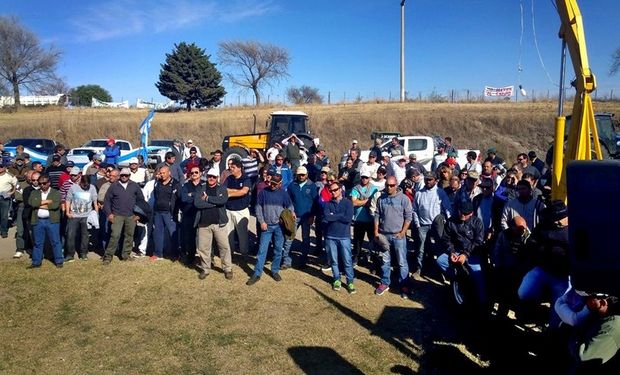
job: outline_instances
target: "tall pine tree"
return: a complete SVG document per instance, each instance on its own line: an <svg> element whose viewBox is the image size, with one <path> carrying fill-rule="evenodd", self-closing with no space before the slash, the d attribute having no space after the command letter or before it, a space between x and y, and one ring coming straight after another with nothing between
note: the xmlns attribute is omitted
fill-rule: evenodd
<svg viewBox="0 0 620 375"><path fill-rule="evenodd" d="M208 60L210 56L205 54L205 50L201 49L193 43L189 44L182 42L176 45L171 54L166 54L166 61L161 66L159 81L155 84L161 95L180 102L186 106L187 110L191 111L192 106L197 108L210 107L216 107L222 103L222 97L227 93L221 83L222 78L221 73L216 69L215 65Z"/></svg>

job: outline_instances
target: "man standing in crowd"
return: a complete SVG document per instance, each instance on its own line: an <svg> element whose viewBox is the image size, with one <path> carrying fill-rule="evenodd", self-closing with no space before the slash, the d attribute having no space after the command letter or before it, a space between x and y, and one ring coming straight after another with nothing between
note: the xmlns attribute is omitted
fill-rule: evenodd
<svg viewBox="0 0 620 375"><path fill-rule="evenodd" d="M296 220L295 226L296 230L301 226L302 232L302 241L301 256L299 264L299 268L304 268L307 262L307 258L310 248L310 230L315 218L315 213L318 194L318 190L316 186L313 182L308 180L307 170L304 166L300 166L296 172L296 181L289 186L288 193L293 204L295 212ZM291 267L292 263L290 252L294 237L293 235L293 239L286 239L284 244L282 265L281 269L284 270Z"/></svg>
<svg viewBox="0 0 620 375"><path fill-rule="evenodd" d="M161 163L158 167L166 166L170 168L171 177L176 180L182 185L185 181L185 176L181 168L177 158L173 152L170 151L165 154L165 159L164 163Z"/></svg>
<svg viewBox="0 0 620 375"><path fill-rule="evenodd" d="M225 206L228 198L227 193L227 189L216 182L219 176L218 171L212 168L207 173L207 182L196 186L194 196L194 204L197 209L195 220L195 224L198 234L198 252L200 272L198 276L201 280L206 278L210 272L211 268L212 256L211 252L214 238L218 249L225 277L229 280L233 278L231 249L229 245L228 237L226 227L228 220Z"/></svg>
<svg viewBox="0 0 620 375"><path fill-rule="evenodd" d="M24 179L25 174L29 169L29 168L25 163L24 153L20 155L16 156L15 159L14 164L9 167L8 172L12 175L17 178L18 181L23 181Z"/></svg>
<svg viewBox="0 0 620 375"><path fill-rule="evenodd" d="M281 189L282 179L281 175L276 174L272 176L270 183L270 187L265 189L260 192L257 198L256 211L256 218L261 226L262 233L261 233L259 250L257 255L257 259L253 275L246 283L246 285L252 285L259 281L262 274L264 265L266 260L268 247L273 237L274 245L274 254L271 266L272 277L278 282L282 280L279 273L284 239L282 229L279 221L282 213L285 209L290 210L294 218L294 208L289 196L285 191Z"/></svg>
<svg viewBox="0 0 620 375"><path fill-rule="evenodd" d="M181 220L181 249L183 253L181 256L185 258L185 262L189 265L193 264L194 259L196 255L196 227L195 222L197 211L197 207L195 203L195 196L201 184L201 173L199 167L195 166L190 170L190 179L181 187L181 199L182 203L181 208L182 215ZM209 170L213 173L218 172L213 169ZM216 177L215 183L218 182ZM226 198L227 201L227 193Z"/></svg>
<svg viewBox="0 0 620 375"><path fill-rule="evenodd" d="M536 152L534 151L529 151L528 156L529 159L532 166L537 169L540 174L542 175L545 165L545 164L542 160L538 158Z"/></svg>
<svg viewBox="0 0 620 375"><path fill-rule="evenodd" d="M379 190L376 187L370 184L370 171L364 169L361 174L361 182L352 189L351 197L354 208L353 221L354 221L353 228L353 261L354 266L361 259L368 261L369 256L362 251L362 244L366 235L371 247L374 241L374 218L370 208L374 194Z"/></svg>
<svg viewBox="0 0 620 375"><path fill-rule="evenodd" d="M87 220L93 209L98 217L97 194L95 187L90 182L88 176L83 176L79 173L79 178L68 190L65 200L65 210L68 220L67 227L66 246L65 263L74 261L76 239L80 238L80 245L78 257L82 260L87 260L88 250L89 236Z"/></svg>
<svg viewBox="0 0 620 375"><path fill-rule="evenodd" d="M139 185L129 179L131 173L128 168L123 168L120 172L120 180L113 182L114 177L110 174L110 185L105 196L103 210L108 222L111 223L111 232L110 239L107 245L103 259L103 265L109 265L111 262L118 246L121 235L124 229L124 241L122 251L122 260L128 261L132 259L131 254L133 247L133 240L137 217L134 216L133 209L137 200L145 200ZM115 176L118 171L114 169Z"/></svg>
<svg viewBox="0 0 620 375"><path fill-rule="evenodd" d="M188 151L188 157L183 160L180 164L180 167L184 175L188 175L191 170L194 166L198 166L199 168L200 164L201 158L198 156L196 147L191 147Z"/></svg>
<svg viewBox="0 0 620 375"><path fill-rule="evenodd" d="M315 163L318 169L320 170L324 167L329 167L330 165L330 160L329 158L326 154L325 149L321 146L317 148L317 151L315 155Z"/></svg>
<svg viewBox="0 0 620 375"><path fill-rule="evenodd" d="M239 251L242 256L244 261L248 261L249 243L248 227L250 218L249 206L251 198L251 181L244 175L242 167L242 162L237 159L232 159L230 169L231 175L227 177L223 185L227 188L228 200L226 204L226 208L228 217L228 233L231 251L234 247L235 232L238 239Z"/></svg>
<svg viewBox="0 0 620 375"><path fill-rule="evenodd" d="M504 207L501 218L501 226L502 230L508 228L508 222L516 216L520 216L525 219L530 230L534 230L538 224L540 217L540 215L545 207L545 205L541 200L533 198L531 185L528 181L522 180L517 182L516 190L518 195L516 199L509 200Z"/></svg>
<svg viewBox="0 0 620 375"><path fill-rule="evenodd" d="M66 152L65 146L61 144L57 144L54 148L54 153L51 155L49 155L46 161L46 166L50 166L55 156L58 156L58 160L60 164L65 165L67 164L67 159L65 154Z"/></svg>
<svg viewBox="0 0 620 375"><path fill-rule="evenodd" d="M280 174L282 177L282 182L281 189L286 190L293 179L292 171L284 162L284 156L278 154L275 158L275 164L271 167L271 171L275 174Z"/></svg>
<svg viewBox="0 0 620 375"><path fill-rule="evenodd" d="M362 164L360 168L360 174L366 172L369 174L370 178L376 178L376 173L378 169L380 166L380 164L376 162L377 156L377 154L371 151L369 155L369 157L368 162Z"/></svg>
<svg viewBox="0 0 620 375"><path fill-rule="evenodd" d="M421 163L417 161L417 156L414 152L409 155L409 161L406 165L406 170L417 169L420 173L420 175L425 175L427 171L426 170L426 169Z"/></svg>
<svg viewBox="0 0 620 375"><path fill-rule="evenodd" d="M186 147L184 147L183 154L183 160L185 160L191 157L191 149L194 148L195 153L198 158L202 158L202 156L199 147L194 145L193 141L194 140L190 139L186 141Z"/></svg>
<svg viewBox="0 0 620 375"><path fill-rule="evenodd" d="M484 160L491 162L493 166L498 166L502 172L506 171L505 163L503 159L497 155L497 151L495 147L492 147L487 150L487 158Z"/></svg>
<svg viewBox="0 0 620 375"><path fill-rule="evenodd" d="M16 241L16 250L13 258L20 258L26 250L31 248L26 246L26 241L30 236L25 231L25 224L24 211L25 203L23 195L24 189L30 186L33 171L29 170L25 174L22 181L19 181L15 190L14 197L14 202L16 206L14 222L16 229L15 239Z"/></svg>
<svg viewBox="0 0 620 375"><path fill-rule="evenodd" d="M210 168L212 168L216 170L219 174L218 173L218 177L223 171L220 170L220 163L222 158L223 152L218 149L212 152L211 153L212 157L210 163ZM218 182L222 183L225 182L221 180Z"/></svg>
<svg viewBox="0 0 620 375"><path fill-rule="evenodd" d="M48 176L51 183L51 187L56 190L60 189L59 188L59 184L61 175L66 171L66 166L61 163L61 157L58 155L54 155L52 158L52 162L45 167L45 172Z"/></svg>
<svg viewBox="0 0 620 375"><path fill-rule="evenodd" d="M403 156L405 155L405 151L403 147L400 143L398 139L398 137L393 137L389 146L388 147L388 152L392 154L392 156L400 155Z"/></svg>
<svg viewBox="0 0 620 375"><path fill-rule="evenodd" d="M265 161L263 156L258 150L254 149L249 149L247 157L242 159L243 171L246 177L250 179L252 188L254 187L258 179L259 163L264 163Z"/></svg>
<svg viewBox="0 0 620 375"><path fill-rule="evenodd" d="M116 142L113 138L109 138L107 142L107 147L103 150L103 154L104 154L106 159L106 163L110 165L114 165L118 164L118 159L120 156L120 149Z"/></svg>
<svg viewBox="0 0 620 375"><path fill-rule="evenodd" d="M41 175L38 180L41 189L32 191L29 197L29 204L32 208L31 223L33 227L34 241L34 245L32 257L32 262L29 268L34 269L41 267L43 259L43 250L45 243L47 237L50 241L53 251L55 264L57 268L62 268L64 259L60 237L60 196L59 192L51 187L49 178L45 175Z"/></svg>
<svg viewBox="0 0 620 375"><path fill-rule="evenodd" d="M402 298L409 298L409 270L407 262L406 233L412 221L412 207L411 202L399 189L395 176L389 176L386 182L386 189L378 200L377 204L377 208L374 219L374 234L376 239L380 234L385 241L384 245L389 244L386 248L380 249L383 263L381 273L381 284L375 289L375 294L380 295L386 292L389 288L391 276L391 252L390 247L394 248L396 254L399 271L398 282ZM374 241L378 244L380 241Z"/></svg>
<svg viewBox="0 0 620 375"><path fill-rule="evenodd" d="M146 182L150 179L146 168L140 167L138 159L135 157L129 158L129 168L131 173L130 180L135 182L142 187L144 186Z"/></svg>
<svg viewBox="0 0 620 375"><path fill-rule="evenodd" d="M6 166L2 160L0 160L0 235L4 238L8 238L8 223L9 213L11 206L11 201L18 185L17 178L7 172Z"/></svg>
<svg viewBox="0 0 620 375"><path fill-rule="evenodd" d="M33 208L29 203L29 198L33 191L40 188L38 180L40 176L39 172L32 171L29 177L29 185L23 189L22 195L24 203L23 218L23 231L24 249L28 250L33 248L33 233L32 228L31 219ZM17 251L14 257L20 258L23 254L18 254ZM32 254L31 251L28 253Z"/></svg>
<svg viewBox="0 0 620 375"><path fill-rule="evenodd" d="M179 256L178 251L178 238L176 217L177 211L177 205L180 198L181 191L179 182L171 177L169 167L165 166L159 169L160 180L155 183L153 194L154 200L154 213L153 217L154 225L153 239L154 243L154 253L151 259L155 261L164 257L164 252L168 253L172 260L177 260ZM168 235L168 240L169 248L164 250L166 232Z"/></svg>
<svg viewBox="0 0 620 375"><path fill-rule="evenodd" d="M353 205L351 201L343 197L342 190L338 183L333 183L328 186L333 198L326 203L323 209L323 222L325 226L325 245L330 258L331 267L333 276L332 288L336 291L340 290L341 286L341 281L339 265L339 258L343 259L343 265L347 280L346 286L349 293L353 295L357 291L354 283L354 271L352 261L350 230L353 213Z"/></svg>
<svg viewBox="0 0 620 375"><path fill-rule="evenodd" d="M522 173L531 173L537 180L541 177L541 173L539 172L537 168L530 164L528 155L524 153L520 153L517 157L517 162L522 169Z"/></svg>
<svg viewBox="0 0 620 375"><path fill-rule="evenodd" d="M415 231L414 239L415 243L415 270L413 274L414 279L418 281L423 280L421 276L424 260L426 242L428 233L436 217L442 213L447 221L451 216L451 205L448 197L443 189L438 188L436 175L432 172L428 172L424 177L424 187L415 194L413 208L413 220Z"/></svg>
<svg viewBox="0 0 620 375"><path fill-rule="evenodd" d="M286 159L288 159L291 164L291 168L294 173L301 164L300 163L302 157L301 155L300 142L294 133L291 136L283 140L281 144L285 145L284 151L284 155Z"/></svg>

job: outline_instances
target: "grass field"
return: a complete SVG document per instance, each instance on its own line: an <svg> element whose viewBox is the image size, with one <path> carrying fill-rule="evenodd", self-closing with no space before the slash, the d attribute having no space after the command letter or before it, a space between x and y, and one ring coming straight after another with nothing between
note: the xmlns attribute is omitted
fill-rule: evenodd
<svg viewBox="0 0 620 375"><path fill-rule="evenodd" d="M372 130L397 131L407 135L431 135L452 136L457 147L485 150L492 145L509 160L514 160L517 153L532 150L544 153L552 141L556 104L550 102L537 103L369 103L325 106L290 107L286 109L306 111L311 117L311 132L320 138L332 158L343 153L353 139L359 139L361 147L367 148L371 146L370 134ZM137 145L139 139L138 128L147 110L83 109L58 109L34 110L25 108L17 113L0 113L0 136L2 140L14 137L45 137L52 138L74 148L91 138L112 136L118 139L127 139ZM201 111L170 113L157 113L153 119L152 139L192 138L197 145L207 150L219 149L224 135L252 133L255 114L257 131L265 131L265 124L271 111L283 108L230 108ZM620 102L595 103L595 110L620 113Z"/></svg>

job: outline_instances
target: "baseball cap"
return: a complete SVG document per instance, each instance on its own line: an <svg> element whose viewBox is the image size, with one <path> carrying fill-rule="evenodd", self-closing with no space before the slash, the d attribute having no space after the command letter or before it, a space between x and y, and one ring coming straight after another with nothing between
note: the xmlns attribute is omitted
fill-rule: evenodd
<svg viewBox="0 0 620 375"><path fill-rule="evenodd" d="M417 155L415 153L411 153L410 155L409 153L409 158L412 159L417 159Z"/></svg>
<svg viewBox="0 0 620 375"><path fill-rule="evenodd" d="M490 153L496 154L497 152L495 147L490 147L489 149L488 147L487 154Z"/></svg>
<svg viewBox="0 0 620 375"><path fill-rule="evenodd" d="M130 164L138 164L139 162L137 158L135 157L133 157L129 159L128 162Z"/></svg>
<svg viewBox="0 0 620 375"><path fill-rule="evenodd" d="M365 169L365 171L364 169L361 173L361 177L371 177L370 175L370 171Z"/></svg>
<svg viewBox="0 0 620 375"><path fill-rule="evenodd" d="M479 179L479 173L477 171L471 170L473 171L468 171L467 176L467 178L474 179Z"/></svg>
<svg viewBox="0 0 620 375"><path fill-rule="evenodd" d="M390 154L388 152L384 151L383 151L381 155L383 157L390 157Z"/></svg>
<svg viewBox="0 0 620 375"><path fill-rule="evenodd" d="M299 166L301 167L298 167L295 173L297 175L306 175L308 173L306 168L303 166Z"/></svg>
<svg viewBox="0 0 620 375"><path fill-rule="evenodd" d="M131 170L128 168L122 168L120 174L121 175L131 175Z"/></svg>
<svg viewBox="0 0 620 375"><path fill-rule="evenodd" d="M369 155L369 157L375 157L376 159L377 155L376 152L372 151L374 152L370 152Z"/></svg>
<svg viewBox="0 0 620 375"><path fill-rule="evenodd" d="M24 161L25 159L23 155L24 154L21 154L16 156L15 160L20 160Z"/></svg>
<svg viewBox="0 0 620 375"><path fill-rule="evenodd" d="M329 172L331 171L330 167L326 166L325 166L321 168L320 172L330 173Z"/></svg>
<svg viewBox="0 0 620 375"><path fill-rule="evenodd" d="M193 140L191 139L190 139L186 141L188 142L186 143L193 144Z"/></svg>
<svg viewBox="0 0 620 375"><path fill-rule="evenodd" d="M69 161L66 163L66 167L74 167L75 165L75 163L73 161Z"/></svg>
<svg viewBox="0 0 620 375"><path fill-rule="evenodd" d="M207 172L207 176L219 176L219 175L218 171L214 168L210 168Z"/></svg>
<svg viewBox="0 0 620 375"><path fill-rule="evenodd" d="M355 138L352 142L353 144L357 144L358 142Z"/></svg>
<svg viewBox="0 0 620 375"><path fill-rule="evenodd" d="M78 167L74 166L70 171L70 175L77 175L81 173L81 169Z"/></svg>
<svg viewBox="0 0 620 375"><path fill-rule="evenodd" d="M53 155L52 160L53 161L61 161L61 159L60 155Z"/></svg>
<svg viewBox="0 0 620 375"><path fill-rule="evenodd" d="M473 211L473 203L469 201L464 201L460 203L458 209L460 213L464 215L468 215L472 213Z"/></svg>
<svg viewBox="0 0 620 375"><path fill-rule="evenodd" d="M449 159L446 159L445 163L448 165L455 165L457 164L456 160L452 158L447 158Z"/></svg>
<svg viewBox="0 0 620 375"><path fill-rule="evenodd" d="M435 173L430 171L428 171L424 174L424 178L427 179L437 179L437 177Z"/></svg>

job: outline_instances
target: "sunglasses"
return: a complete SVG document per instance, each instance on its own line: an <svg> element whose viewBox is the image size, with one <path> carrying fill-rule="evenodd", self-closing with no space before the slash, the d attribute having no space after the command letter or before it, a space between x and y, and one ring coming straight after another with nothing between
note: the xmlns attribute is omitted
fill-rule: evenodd
<svg viewBox="0 0 620 375"><path fill-rule="evenodd" d="M217 176L209 175L208 174L207 178L217 179Z"/></svg>
<svg viewBox="0 0 620 375"><path fill-rule="evenodd" d="M120 177L130 177L130 175L128 174L121 174Z"/></svg>
<svg viewBox="0 0 620 375"><path fill-rule="evenodd" d="M44 181L42 182L38 182L42 185L48 185L51 183L48 181Z"/></svg>
<svg viewBox="0 0 620 375"><path fill-rule="evenodd" d="M335 189L330 189L330 193L331 192L333 193L338 191L341 189L339 188L333 188Z"/></svg>
<svg viewBox="0 0 620 375"><path fill-rule="evenodd" d="M386 184L386 186L392 188L398 186L395 184Z"/></svg>
<svg viewBox="0 0 620 375"><path fill-rule="evenodd" d="M272 181L268 184L270 184L270 186L277 186L281 183L278 182Z"/></svg>
<svg viewBox="0 0 620 375"><path fill-rule="evenodd" d="M200 171L191 171L191 174L194 175L200 174Z"/></svg>
<svg viewBox="0 0 620 375"><path fill-rule="evenodd" d="M368 179L371 177L365 176L361 176L361 179Z"/></svg>

